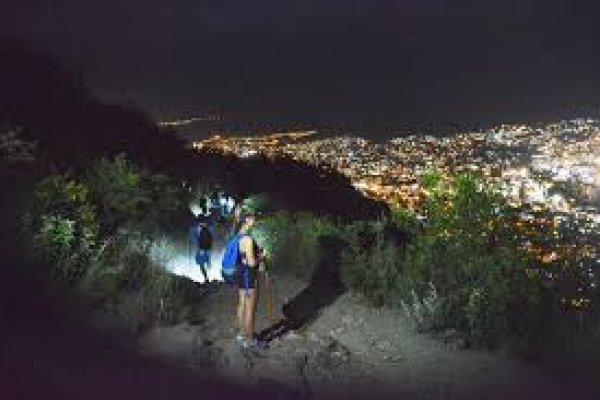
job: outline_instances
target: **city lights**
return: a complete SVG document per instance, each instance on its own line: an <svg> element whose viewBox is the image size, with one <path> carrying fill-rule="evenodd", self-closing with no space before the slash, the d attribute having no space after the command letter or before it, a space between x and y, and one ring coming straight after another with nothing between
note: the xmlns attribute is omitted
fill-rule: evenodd
<svg viewBox="0 0 600 400"><path fill-rule="evenodd" d="M321 168L334 170L350 179L355 188L367 196L393 204L413 208L418 207L425 195L419 184L419 177L434 166L445 177L467 172L479 176L484 182L496 186L513 206L560 213L572 213L596 221L600 218L595 198L600 197L600 123L592 119L575 119L548 124L526 125L502 125L481 131L460 133L451 137L436 137L429 135L416 135L394 138L382 144L372 142L363 138L346 136L319 139L316 131L271 133L256 137L228 137L220 134L192 144L194 149L232 154L242 157L261 155L272 157L284 155Z"/></svg>
<svg viewBox="0 0 600 400"><path fill-rule="evenodd" d="M429 194L420 185L420 178L431 169L436 169L445 183L457 174L468 173L478 176L484 184L495 187L513 209L518 210L518 218L510 227L523 241L521 249L534 256L544 269L528 271L552 280L558 279L558 272L545 270L567 260L597 260L600 255L599 244L590 245L588 237L598 231L600 222L600 121L589 119L576 119L547 124L525 125L502 125L481 131L460 133L450 137L437 137L429 135L413 135L394 138L384 143L376 143L360 137L346 136L319 138L316 131L265 134L257 137L232 137L220 134L192 144L193 148L203 151L231 154L241 157L266 156L270 158L284 156L326 170L333 170L349 178L353 187L367 197L413 210L419 215L423 202ZM572 242L565 245L532 243L527 238L545 231L547 240ZM569 219L577 221L571 228L577 231L576 237L562 238L560 229ZM569 299L568 303L573 307L584 307L587 301ZM590 279L589 288L597 287L595 280Z"/></svg>

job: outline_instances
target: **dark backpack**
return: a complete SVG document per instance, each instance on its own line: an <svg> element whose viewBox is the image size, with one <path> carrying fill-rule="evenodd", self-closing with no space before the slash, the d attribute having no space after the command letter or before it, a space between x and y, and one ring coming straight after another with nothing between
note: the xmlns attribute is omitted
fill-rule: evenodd
<svg viewBox="0 0 600 400"><path fill-rule="evenodd" d="M213 239L211 234L208 228L206 227L199 227L200 231L199 230L198 244L198 248L202 250L210 250L212 247Z"/></svg>

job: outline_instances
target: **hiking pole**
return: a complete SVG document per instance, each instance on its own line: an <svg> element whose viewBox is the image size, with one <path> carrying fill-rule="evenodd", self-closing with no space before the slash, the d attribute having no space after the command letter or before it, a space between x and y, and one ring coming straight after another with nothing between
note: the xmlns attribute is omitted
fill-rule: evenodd
<svg viewBox="0 0 600 400"><path fill-rule="evenodd" d="M273 299L273 287L268 270L265 268L265 280L267 303L267 313L270 320L272 324L276 324L276 318L274 314Z"/></svg>
<svg viewBox="0 0 600 400"><path fill-rule="evenodd" d="M267 271L265 271L265 286L267 306L267 314L272 325L274 323L273 308L271 290L271 283L269 277L269 275Z"/></svg>

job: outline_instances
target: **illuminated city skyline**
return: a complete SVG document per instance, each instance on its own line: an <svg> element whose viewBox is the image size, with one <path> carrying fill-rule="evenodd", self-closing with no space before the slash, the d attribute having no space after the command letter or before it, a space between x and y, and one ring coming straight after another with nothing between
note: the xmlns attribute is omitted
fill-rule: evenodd
<svg viewBox="0 0 600 400"><path fill-rule="evenodd" d="M534 244L525 239L520 245L544 265L564 258L587 259L599 264L600 249L592 237L600 226L600 121L593 119L575 119L546 124L504 124L485 130L461 133L451 136L412 135L394 138L384 143L376 143L361 137L348 136L320 138L316 132L243 137L214 136L206 140L193 142L192 146L195 150L231 154L244 158L262 156L273 158L284 156L328 170L335 171L349 178L353 186L365 196L396 206L406 207L421 215L420 207L427 194L420 185L420 178L433 168L446 179L461 173L475 174L491 187L495 187L513 209L518 211L518 218L512 227L515 234L526 238L534 232L547 232L552 235L558 234L558 227L570 220L576 221L577 238L566 244L543 246ZM584 298L568 299L572 307L584 307L589 300ZM539 270L550 279L555 279L551 272Z"/></svg>
<svg viewBox="0 0 600 400"><path fill-rule="evenodd" d="M319 138L315 131L252 137L231 137L219 135L191 144L196 149L226 152L243 158L262 154L268 157L288 156L296 160L336 171L350 178L355 187L366 195L390 203L413 207L422 195L417 178L432 167L444 175L471 172L496 185L514 206L528 205L534 208L547 208L553 211L586 214L597 219L598 208L592 204L600 186L600 133L598 121L593 119L575 119L556 123L531 125L522 124L514 125L505 124L482 131L461 133L448 137L435 137L430 135L398 137L383 143L375 143L365 138L348 136ZM579 186L581 198L576 199L565 197L556 187L567 183Z"/></svg>

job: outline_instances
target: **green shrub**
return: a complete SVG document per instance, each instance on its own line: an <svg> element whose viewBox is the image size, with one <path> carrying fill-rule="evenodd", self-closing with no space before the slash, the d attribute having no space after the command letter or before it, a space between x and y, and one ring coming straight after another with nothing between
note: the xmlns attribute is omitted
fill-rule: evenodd
<svg viewBox="0 0 600 400"><path fill-rule="evenodd" d="M414 290L410 290L410 297L400 300L400 305L404 313L414 325L417 331L421 332L425 332L437 330L440 319L439 315L442 311L443 304L437 293L434 285L430 281L428 290L420 297Z"/></svg>
<svg viewBox="0 0 600 400"><path fill-rule="evenodd" d="M117 316L126 330L133 332L153 325L177 322L185 318L189 311L185 298L186 294L178 291L176 287L176 278L163 268L160 260L156 259L154 249L164 244L145 238L139 231L119 230L117 234L111 238L100 257L93 263L86 276L78 283L78 289L87 297L90 302L106 309L109 313Z"/></svg>
<svg viewBox="0 0 600 400"><path fill-rule="evenodd" d="M179 216L184 212L187 213L191 195L190 193L173 179L163 174L158 174L142 173L143 185L147 197L151 200L143 211L143 220L135 227L155 237L159 237L165 233L171 233L180 228L173 222L179 220Z"/></svg>
<svg viewBox="0 0 600 400"><path fill-rule="evenodd" d="M469 343L476 345L492 345L508 335L512 334L524 316L529 315L534 304L526 297L537 295L530 290L533 286L526 276L527 260L521 253L514 238L507 229L509 225L506 220L509 214L496 193L482 187L477 180L470 176L459 176L446 186L441 185L441 180L430 179L434 186L428 188L430 195L424 208L427 218L423 231L408 248L402 288L405 301L414 301L415 294L420 299L426 298L429 284L433 284L443 305L436 316L438 320L429 325L436 329L453 329L463 334Z"/></svg>
<svg viewBox="0 0 600 400"><path fill-rule="evenodd" d="M95 210L89 199L87 188L76 180L67 176L55 175L43 179L34 185L32 206L24 221L24 229L31 241L34 257L51 263L54 267L53 275L70 283L80 278L84 273L97 242L98 227Z"/></svg>
<svg viewBox="0 0 600 400"><path fill-rule="evenodd" d="M117 315L123 322L127 331L136 332L153 326L173 323L185 318L184 308L174 290L173 277L165 271L157 267L147 268L147 276L141 281L137 283L135 290L122 291L114 301L111 311Z"/></svg>
<svg viewBox="0 0 600 400"><path fill-rule="evenodd" d="M43 258L56 264L62 266L64 278L68 278L74 272L69 270L74 266L71 258L76 252L74 243L75 239L74 220L58 216L50 215L42 215L39 230L34 234L33 239L38 250L38 254L41 253Z"/></svg>
<svg viewBox="0 0 600 400"><path fill-rule="evenodd" d="M85 175L84 180L89 188L91 197L98 208L99 219L102 223L102 231L107 234L111 234L120 228L129 228L139 230L149 235L155 235L167 229L172 228L173 221L179 213L187 207L190 194L170 178L160 174L152 174L141 170L122 155L116 157L112 160L102 159L92 164Z"/></svg>
<svg viewBox="0 0 600 400"><path fill-rule="evenodd" d="M93 164L85 176L85 184L70 176L58 175L47 177L35 184L31 208L24 218L24 233L31 243L33 256L53 266L53 277L67 282L91 304L117 315L128 328L134 330L157 323L168 323L179 319L187 313L186 300L175 290L174 277L162 268L163 263L158 257L165 252L160 233L173 224L174 216L186 208L185 192L169 178L163 175L145 173L120 156L113 161L101 160ZM103 223L100 230L99 220Z"/></svg>
<svg viewBox="0 0 600 400"><path fill-rule="evenodd" d="M323 256L319 242L320 238L330 235L336 235L338 231L337 227L327 219L317 217L309 213L292 214L285 212L278 212L268 217L257 226L253 232L259 246L267 251L271 256L270 264L274 271L290 273L307 280L311 277Z"/></svg>
<svg viewBox="0 0 600 400"><path fill-rule="evenodd" d="M131 227L143 220L145 210L151 201L142 188L142 178L138 168L126 160L125 156L119 156L112 160L103 159L93 163L84 178L90 190L94 203L98 205L98 212L102 226L104 232L113 232L119 227Z"/></svg>
<svg viewBox="0 0 600 400"><path fill-rule="evenodd" d="M375 305L380 306L385 304L392 305L397 305L400 299L399 294L401 272L403 259L401 248L386 238L385 231L386 221L378 221L376 222L357 222L347 225L344 231L344 238L346 242L346 247L342 253L341 264L342 280L347 287L362 294Z"/></svg>
<svg viewBox="0 0 600 400"><path fill-rule="evenodd" d="M391 218L394 225L400 230L406 233L408 238L413 238L417 236L420 232L422 228L421 223L417 217L416 213L414 211L400 207L394 206L390 207L391 213Z"/></svg>

